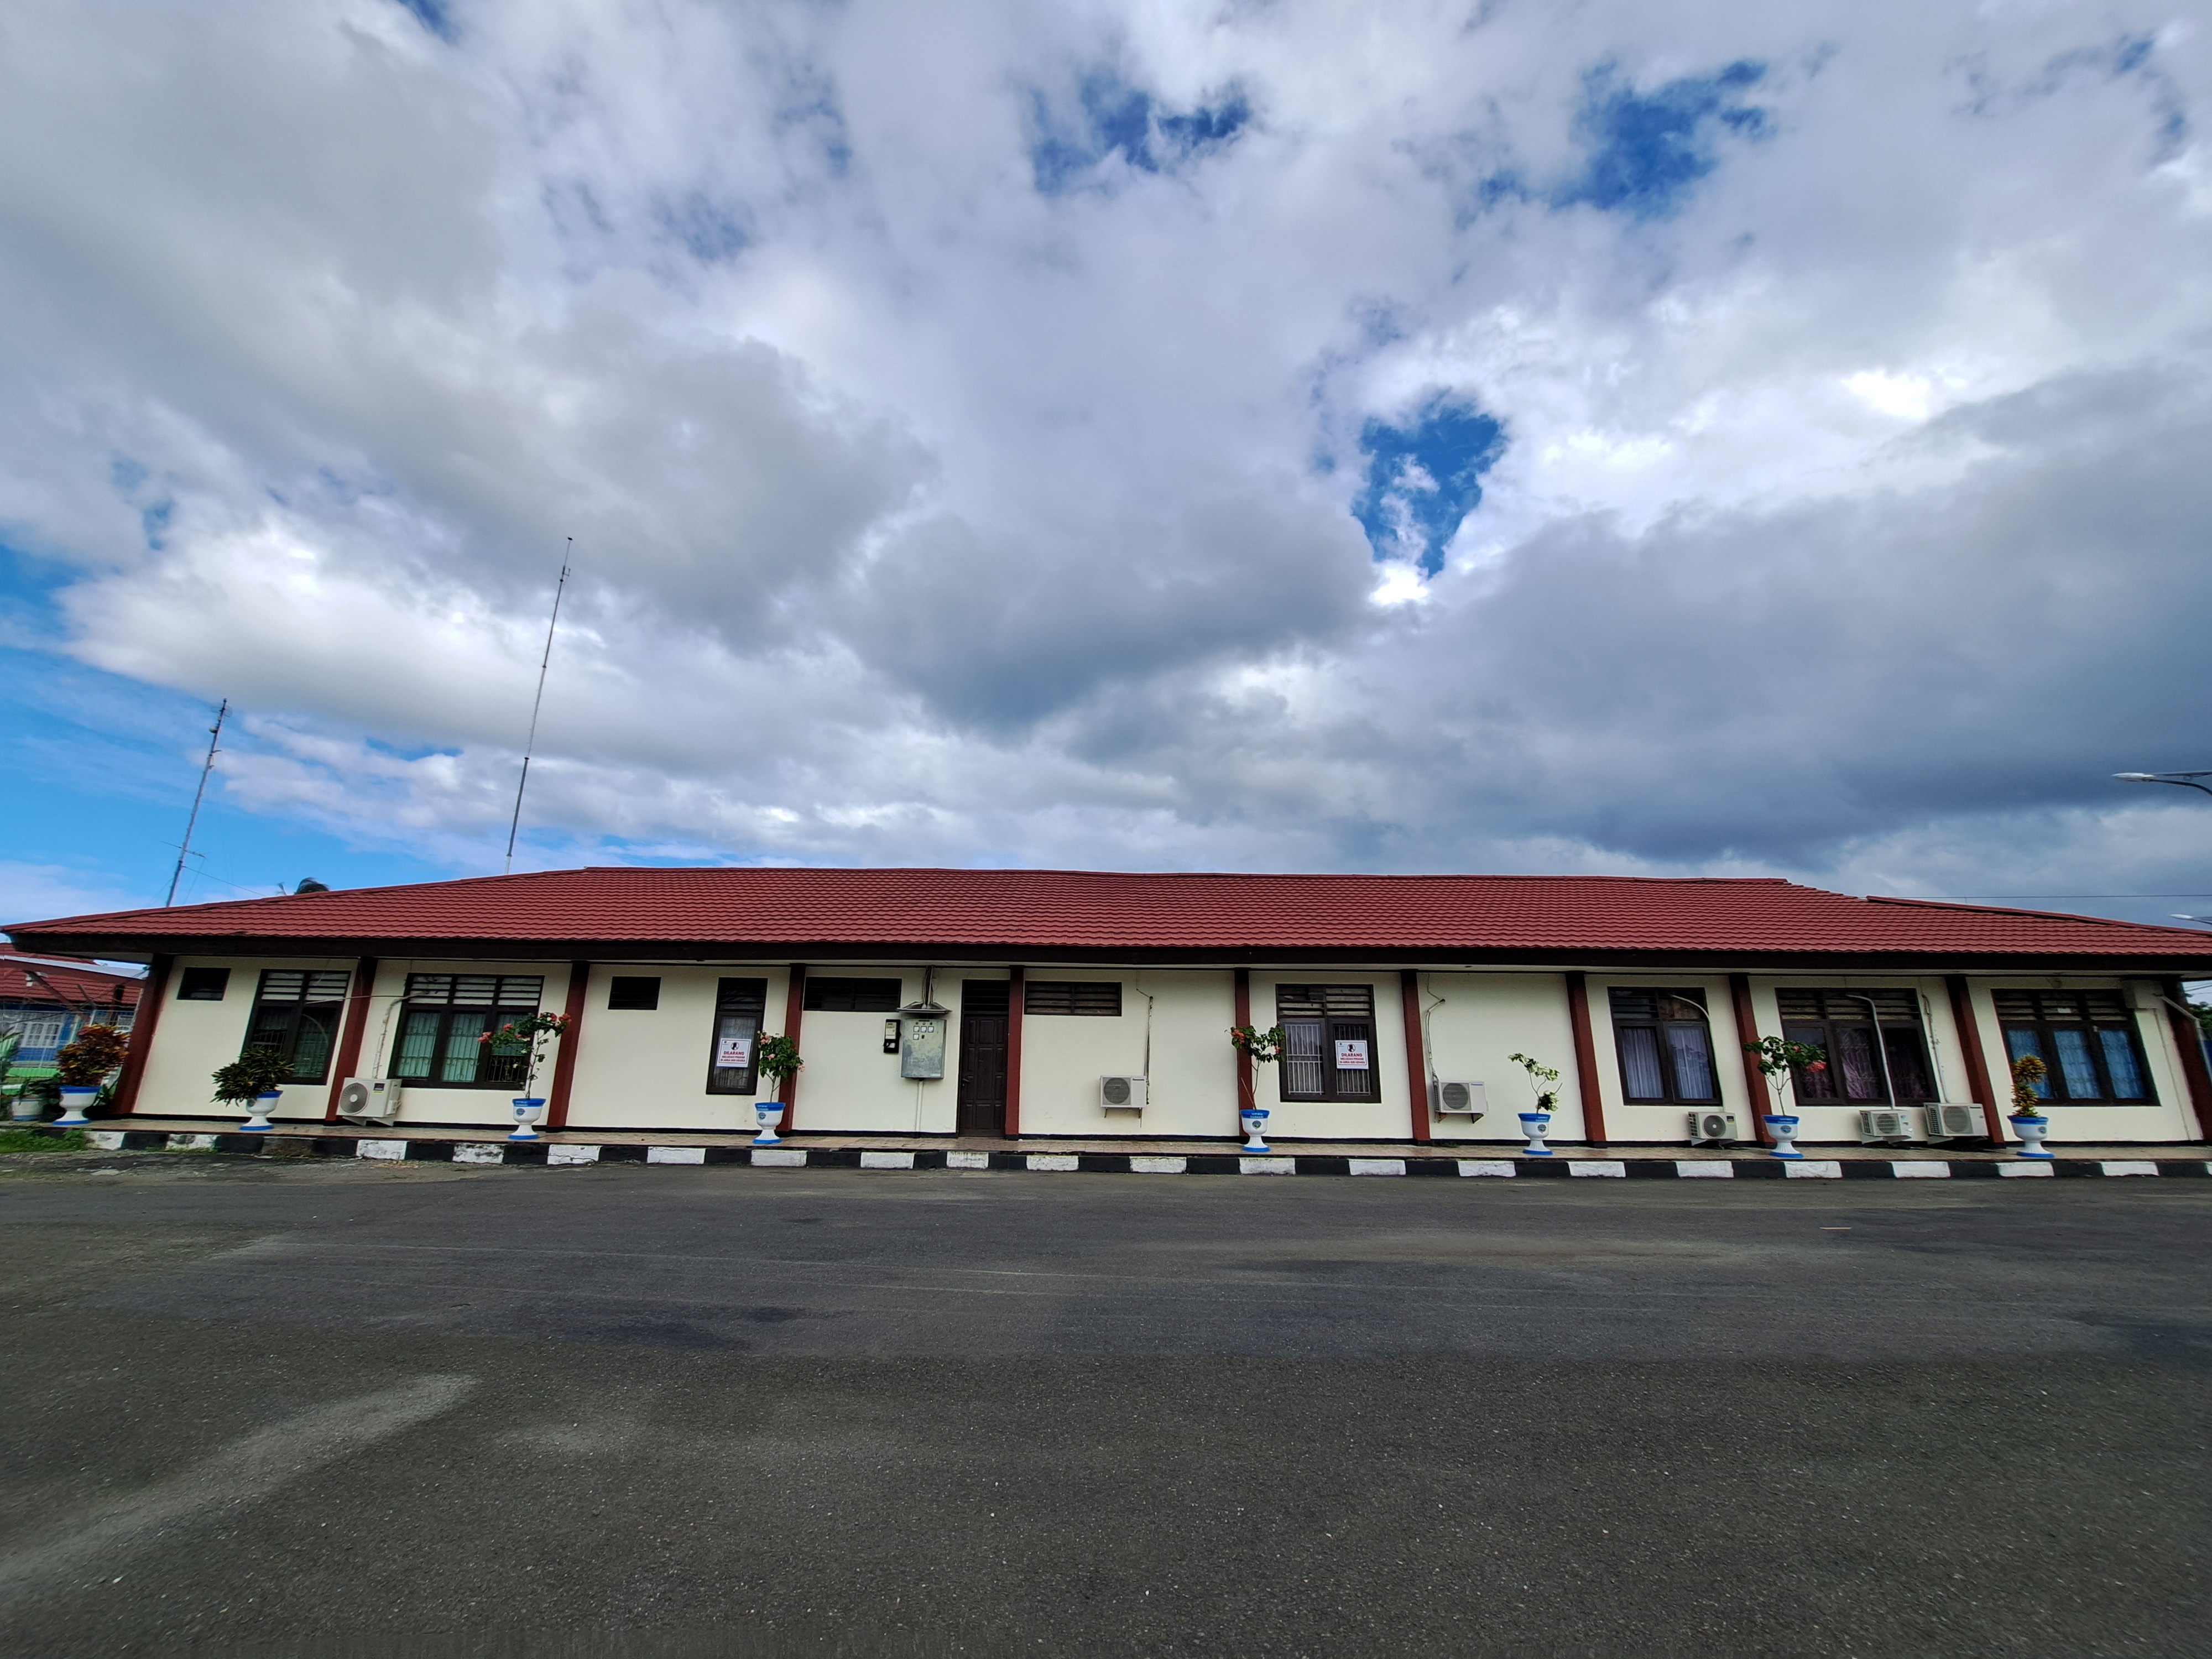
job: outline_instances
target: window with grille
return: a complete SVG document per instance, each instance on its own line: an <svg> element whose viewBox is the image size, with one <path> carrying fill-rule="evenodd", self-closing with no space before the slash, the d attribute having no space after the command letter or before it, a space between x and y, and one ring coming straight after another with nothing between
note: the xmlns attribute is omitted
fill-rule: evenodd
<svg viewBox="0 0 2212 1659"><path fill-rule="evenodd" d="M1775 993L1785 1040L1823 1048L1827 1062L1825 1071L1793 1071L1794 1096L1798 1103L1862 1105L1912 1104L1937 1099L1923 1032L1919 994L1910 988L1875 988L1864 989L1779 989Z"/></svg>
<svg viewBox="0 0 2212 1659"><path fill-rule="evenodd" d="M1025 982L1024 991L1024 1014L1030 1016L1060 1016L1120 1017L1122 1012L1122 985L1115 981L1033 981Z"/></svg>
<svg viewBox="0 0 2212 1659"><path fill-rule="evenodd" d="M1277 986L1277 1022L1285 1030L1284 1053L1279 1068L1282 1101L1377 1101L1381 1096L1376 1063L1372 987L1366 985L1284 984Z"/></svg>
<svg viewBox="0 0 2212 1659"><path fill-rule="evenodd" d="M1631 1103L1708 1105L1718 1102L1719 1093L1703 991L1693 988L1613 988L1609 994L1625 1098Z"/></svg>
<svg viewBox="0 0 2212 1659"><path fill-rule="evenodd" d="M2134 1018L2120 994L2112 992L1998 991L1993 996L2009 1057L2014 1060L2031 1054L2043 1060L2047 1073L2039 1089L2045 1100L2067 1103L2146 1104L2155 1103Z"/></svg>
<svg viewBox="0 0 2212 1659"><path fill-rule="evenodd" d="M881 1013L896 1012L902 1002L902 981L897 977L809 977L805 983L804 1006L809 1012L852 1012Z"/></svg>
<svg viewBox="0 0 2212 1659"><path fill-rule="evenodd" d="M715 1017L706 1093L753 1096L758 1090L757 1048L766 1002L767 982L764 978L724 978L718 981Z"/></svg>
<svg viewBox="0 0 2212 1659"><path fill-rule="evenodd" d="M409 974L399 1032L389 1075L428 1087L513 1089L522 1085L528 1076L528 1054L495 1054L483 1039L502 1025L530 1018L538 1012L544 986L542 975Z"/></svg>
<svg viewBox="0 0 2212 1659"><path fill-rule="evenodd" d="M316 1083L327 1080L330 1057L335 1047L351 977L347 970L263 970L243 1047L274 1048L291 1064L288 1083Z"/></svg>

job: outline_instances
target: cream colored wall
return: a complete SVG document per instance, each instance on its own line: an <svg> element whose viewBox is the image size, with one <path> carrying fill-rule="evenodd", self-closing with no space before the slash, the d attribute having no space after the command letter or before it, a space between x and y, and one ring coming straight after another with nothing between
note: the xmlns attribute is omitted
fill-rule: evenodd
<svg viewBox="0 0 2212 1659"><path fill-rule="evenodd" d="M1280 1066L1255 1067L1255 1103L1271 1112L1267 1131L1269 1138L1405 1139L1413 1133L1414 1105L1410 1102L1399 975L1395 972L1366 972L1334 967L1252 971L1250 990L1253 1024L1262 1030L1278 1023L1276 988L1280 982L1371 985L1375 1013L1374 1060L1379 1073L1380 1102L1287 1102L1281 1099Z"/></svg>
<svg viewBox="0 0 2212 1659"><path fill-rule="evenodd" d="M341 969L351 973L357 964L352 958L308 958L189 957L179 958L163 990L164 1000L134 1108L137 1114L245 1119L244 1110L216 1104L210 1098L213 1071L237 1059L245 1042L261 973L269 969ZM273 1120L321 1120L329 1100L328 1083L287 1085ZM176 995L187 966L225 968L231 971L221 1001L181 1001Z"/></svg>
<svg viewBox="0 0 2212 1659"><path fill-rule="evenodd" d="M2179 1054L2161 1004L2135 1012L2135 1023L2158 1103L2143 1107L2052 1104L2047 1113L2051 1121L2048 1140L2056 1150L2069 1139L2081 1142L2194 1140L2203 1131L2197 1127ZM1990 1077L2001 1109L2008 1107L2010 1066L1992 995L1997 988L2109 990L2129 995L2133 984L2154 992L2152 981L2130 981L2112 977L2007 975L1969 978L1969 986Z"/></svg>
<svg viewBox="0 0 2212 1659"><path fill-rule="evenodd" d="M755 964L600 963L592 966L577 1037L577 1057L567 1122L569 1128L728 1130L754 1133L759 1097L708 1093L719 982L723 977L765 979L764 1034L781 1032L787 1004L788 969ZM614 976L659 976L659 1006L653 1010L617 1010L606 1006Z"/></svg>
<svg viewBox="0 0 2212 1659"><path fill-rule="evenodd" d="M1060 1135L1228 1136L1237 1132L1236 1052L1228 1037L1234 1018L1233 974L1228 970L1061 969L1043 966L1028 970L1032 980L1120 982L1122 988L1121 1016L1024 1016L1020 1121L1024 1133ZM1142 1117L1107 1114L1099 1103L1099 1079L1114 1074L1147 1075L1147 1099Z"/></svg>
<svg viewBox="0 0 2212 1659"><path fill-rule="evenodd" d="M884 1012L805 1012L799 1046L805 1066L799 1075L797 1106L790 1127L799 1133L946 1133L954 1129L958 1073L957 981L963 977L993 977L985 972L941 969L934 974L932 993L939 1003L953 1008L947 1036L945 1077L939 1081L914 1081L900 1077L900 1055L883 1053ZM902 1004L920 1001L924 993L926 973L919 967L838 963L812 970L822 977L900 977Z"/></svg>
<svg viewBox="0 0 2212 1659"><path fill-rule="evenodd" d="M404 1000L408 974L413 972L534 975L544 978L539 1011L557 1013L564 1009L570 969L562 962L438 959L380 959L355 1075L373 1078L389 1076L400 1022L396 1010ZM437 1088L410 1083L403 1086L398 1123L472 1126L513 1125L511 1102L520 1091L513 1089ZM557 1057L558 1042L549 1046L533 1091L541 1097L549 1091Z"/></svg>
<svg viewBox="0 0 2212 1659"><path fill-rule="evenodd" d="M1860 972L1752 976L1748 981L1759 1038L1783 1034L1776 994L1778 988L1860 990L1909 988L1917 995L1936 1083L1945 1101L1963 1103L1975 1099L1952 1013L1943 975L1889 972ZM1787 1105L1800 1119L1799 1139L1808 1143L1859 1143L1859 1106L1800 1102L1793 1087L1787 1091ZM1739 1113L1739 1130L1745 1141L1756 1139L1757 1127L1747 1111ZM1730 1021L1725 1045L1731 1060L1741 1054ZM1723 1025L1716 1010L1716 1050L1723 1047ZM1782 1093L1770 1080L1770 1097L1782 1110ZM1740 1082L1742 1070L1739 1062L1735 1069Z"/></svg>
<svg viewBox="0 0 2212 1659"><path fill-rule="evenodd" d="M1577 1085L1572 1027L1563 975L1557 973L1423 973L1419 977L1429 1052L1428 1075L1437 1080L1483 1083L1487 1098L1484 1116L1470 1124L1459 1115L1435 1115L1430 1118L1431 1137L1444 1141L1521 1141L1516 1114L1533 1109L1534 1097L1523 1069L1506 1057L1516 1051L1528 1054L1561 1072L1559 1109L1552 1132L1562 1142L1583 1139L1582 1097ZM1389 983L1394 1026L1403 1025L1395 1013L1397 990L1395 975Z"/></svg>

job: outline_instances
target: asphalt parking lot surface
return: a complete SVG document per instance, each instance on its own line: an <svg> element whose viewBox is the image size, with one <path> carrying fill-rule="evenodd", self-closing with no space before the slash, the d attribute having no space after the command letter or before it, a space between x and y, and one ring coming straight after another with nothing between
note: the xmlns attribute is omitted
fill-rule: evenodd
<svg viewBox="0 0 2212 1659"><path fill-rule="evenodd" d="M77 1154L0 1158L8 1427L0 1483L0 1648L13 1655L1558 1654L2196 1654L2204 1649L2212 1474L2212 1182L1686 1183L1328 1181L602 1166L550 1170Z"/></svg>

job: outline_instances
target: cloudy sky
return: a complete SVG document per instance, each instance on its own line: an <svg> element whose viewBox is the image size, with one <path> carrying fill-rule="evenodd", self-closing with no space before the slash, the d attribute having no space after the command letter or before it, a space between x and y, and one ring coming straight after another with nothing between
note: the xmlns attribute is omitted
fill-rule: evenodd
<svg viewBox="0 0 2212 1659"><path fill-rule="evenodd" d="M0 16L0 658L8 670L0 906L12 918L161 898L216 701L234 708L184 898L498 871L555 575L574 544L517 867L647 861L1784 874L1855 891L2022 896L2127 915L2211 908L2212 800L2108 775L2212 765L2212 20L2197 3L1705 5L1687 0L15 0Z"/></svg>

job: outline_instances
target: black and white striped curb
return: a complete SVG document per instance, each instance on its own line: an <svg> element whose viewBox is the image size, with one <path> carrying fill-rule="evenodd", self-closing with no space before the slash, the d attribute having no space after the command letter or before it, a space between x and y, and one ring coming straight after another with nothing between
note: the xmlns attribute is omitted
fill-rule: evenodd
<svg viewBox="0 0 2212 1659"><path fill-rule="evenodd" d="M1820 1159L1783 1160L1762 1156L1704 1159L1420 1156L1402 1158L1223 1153L1164 1154L768 1147L567 1142L289 1136L267 1133L89 1130L88 1144L106 1151L194 1151L256 1156L280 1151L287 1155L475 1164L574 1166L623 1163L667 1165L744 1164L763 1168L1184 1175L1605 1178L1623 1179L1900 1179L2178 1176L2212 1176L2212 1164L2203 1160L2121 1160L2058 1158L2048 1160Z"/></svg>

